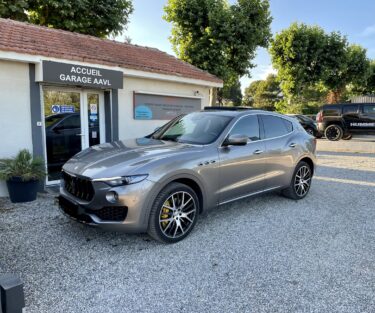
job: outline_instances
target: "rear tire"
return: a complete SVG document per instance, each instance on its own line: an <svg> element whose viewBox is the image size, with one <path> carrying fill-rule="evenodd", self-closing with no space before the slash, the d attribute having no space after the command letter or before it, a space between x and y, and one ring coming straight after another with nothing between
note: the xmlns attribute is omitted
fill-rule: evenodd
<svg viewBox="0 0 375 313"><path fill-rule="evenodd" d="M342 127L336 124L331 124L333 125L329 125L325 130L325 136L328 140L333 141L338 141L342 138L344 133Z"/></svg>
<svg viewBox="0 0 375 313"><path fill-rule="evenodd" d="M174 243L186 238L192 230L197 222L199 211L199 201L197 196L193 189L184 184L178 183L171 183L164 188L157 196L152 206L149 219L148 234L157 241L164 243Z"/></svg>
<svg viewBox="0 0 375 313"><path fill-rule="evenodd" d="M304 198L308 193L310 189L312 178L312 170L309 164L303 161L299 162L294 171L289 187L283 190L282 189L282 194L286 197L295 200L300 200Z"/></svg>

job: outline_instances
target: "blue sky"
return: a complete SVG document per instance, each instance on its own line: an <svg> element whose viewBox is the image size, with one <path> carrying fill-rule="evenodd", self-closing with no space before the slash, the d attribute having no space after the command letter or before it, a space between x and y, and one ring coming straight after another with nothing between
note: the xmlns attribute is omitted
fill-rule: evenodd
<svg viewBox="0 0 375 313"><path fill-rule="evenodd" d="M303 22L307 24L312 24L319 25L327 31L339 31L348 37L349 42L359 44L367 49L368 57L375 59L375 0L270 0L271 13L273 20L271 27L273 34L287 27L293 22ZM128 29L124 34L131 38L133 44L154 47L171 54L174 54L168 39L171 31L171 25L162 19L164 13L163 8L167 1L165 0L133 0L134 12L131 17ZM264 79L268 73L272 72L271 62L268 53L265 49L259 49L254 63L258 66L251 71L252 78L243 77L241 80L243 90L252 80L260 79ZM236 1L230 0L231 4ZM116 40L122 40L121 37Z"/></svg>

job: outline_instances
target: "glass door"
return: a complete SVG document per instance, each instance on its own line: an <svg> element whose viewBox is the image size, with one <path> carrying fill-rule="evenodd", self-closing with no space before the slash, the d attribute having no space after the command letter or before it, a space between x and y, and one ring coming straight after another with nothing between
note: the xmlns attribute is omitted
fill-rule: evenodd
<svg viewBox="0 0 375 313"><path fill-rule="evenodd" d="M104 127L101 122L104 122L104 110L102 100L102 93L93 91L88 92L80 90L69 90L46 87L43 91L43 96L45 136L45 146L47 166L47 183L57 183L60 178L62 166L73 156L82 150L91 146L104 142Z"/></svg>

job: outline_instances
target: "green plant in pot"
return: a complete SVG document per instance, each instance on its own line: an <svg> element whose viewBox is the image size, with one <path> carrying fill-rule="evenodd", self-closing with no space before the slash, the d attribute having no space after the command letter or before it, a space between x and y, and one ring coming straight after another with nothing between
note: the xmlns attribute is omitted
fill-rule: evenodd
<svg viewBox="0 0 375 313"><path fill-rule="evenodd" d="M26 149L22 149L14 158L0 159L0 179L6 181L11 202L15 203L32 201L36 200L39 181L45 177L45 168L43 159L39 158L33 158L32 154Z"/></svg>

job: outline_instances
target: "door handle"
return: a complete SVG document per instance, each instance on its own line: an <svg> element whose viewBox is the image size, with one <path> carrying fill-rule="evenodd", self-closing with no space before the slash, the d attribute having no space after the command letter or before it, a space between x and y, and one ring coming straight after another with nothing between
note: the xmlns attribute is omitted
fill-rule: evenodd
<svg viewBox="0 0 375 313"><path fill-rule="evenodd" d="M255 149L254 154L258 154L257 155L262 153L265 151L261 150L256 150Z"/></svg>
<svg viewBox="0 0 375 313"><path fill-rule="evenodd" d="M294 148L298 145L296 143L292 143L289 145L291 148Z"/></svg>

